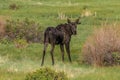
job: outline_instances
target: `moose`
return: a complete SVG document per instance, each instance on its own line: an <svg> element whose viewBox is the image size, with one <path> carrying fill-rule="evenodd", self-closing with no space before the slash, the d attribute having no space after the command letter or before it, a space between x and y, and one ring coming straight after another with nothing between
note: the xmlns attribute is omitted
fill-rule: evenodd
<svg viewBox="0 0 120 80"><path fill-rule="evenodd" d="M54 59L53 54L55 46L56 45L60 45L60 48L62 56L62 60L64 63L64 46L65 46L68 57L70 62L72 62L70 54L70 45L71 37L72 35L76 35L77 34L77 30L75 29L77 29L77 25L82 23L78 20L81 18L79 18L74 21L76 22L71 22L71 20L69 19L67 19L67 23L63 24L57 25L57 27L47 27L44 33L44 48L43 53L41 66L43 66L44 62L44 58L46 53L46 49L49 43L51 45L51 49L50 52L52 60L52 65L54 65Z"/></svg>

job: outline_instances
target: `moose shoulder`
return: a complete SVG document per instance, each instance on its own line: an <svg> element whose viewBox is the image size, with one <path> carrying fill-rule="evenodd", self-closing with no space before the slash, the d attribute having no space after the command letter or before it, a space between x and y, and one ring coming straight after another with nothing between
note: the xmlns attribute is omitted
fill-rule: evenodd
<svg viewBox="0 0 120 80"><path fill-rule="evenodd" d="M77 33L77 24L80 24L79 17L75 22L71 22L71 20L69 19L67 19L67 23L58 25L57 27L49 27L45 30L44 35L44 48L43 53L41 67L44 63L44 58L46 53L46 49L48 44L51 44L51 51L50 52L52 60L52 64L54 65L54 60L53 53L55 46L56 45L60 45L60 49L62 54L62 61L64 61L64 46L65 46L67 54L68 54L69 61L72 62L70 54L70 43L71 37L72 35L76 35Z"/></svg>

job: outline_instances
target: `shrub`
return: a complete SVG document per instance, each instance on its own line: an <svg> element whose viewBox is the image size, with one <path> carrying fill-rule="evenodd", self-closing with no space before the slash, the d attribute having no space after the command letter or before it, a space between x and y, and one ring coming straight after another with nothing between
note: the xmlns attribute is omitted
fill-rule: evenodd
<svg viewBox="0 0 120 80"><path fill-rule="evenodd" d="M32 21L26 18L27 19L25 19L22 21L19 20L19 19L15 21L16 20L7 20L5 28L5 33L6 33L5 37L6 35L8 39L14 41L14 39L19 39L17 38L22 39L26 39L27 42L40 42L42 36L41 33L42 33L40 29L41 29L39 24L34 21Z"/></svg>
<svg viewBox="0 0 120 80"><path fill-rule="evenodd" d="M119 59L120 61L120 25L111 25L113 26L108 25L110 26L105 26L97 30L96 29L92 36L88 37L88 38L83 47L82 52L84 56L84 61L88 63L96 66L111 65L120 63ZM112 54L115 53L117 54Z"/></svg>
<svg viewBox="0 0 120 80"><path fill-rule="evenodd" d="M13 3L9 5L9 9L15 10L19 8L19 6L17 4Z"/></svg>
<svg viewBox="0 0 120 80"><path fill-rule="evenodd" d="M11 42L11 41L4 37L5 38L1 38L0 41L0 43L5 44L10 44Z"/></svg>
<svg viewBox="0 0 120 80"><path fill-rule="evenodd" d="M119 52L113 52L112 55L114 60L114 64L119 65L120 65L120 56Z"/></svg>
<svg viewBox="0 0 120 80"><path fill-rule="evenodd" d="M26 76L25 80L68 80L68 79L64 73L65 72L56 72L53 70L49 68L40 68L40 69L34 72L32 72L27 75Z"/></svg>
<svg viewBox="0 0 120 80"><path fill-rule="evenodd" d="M16 48L26 48L28 45L27 41L24 39L15 39L14 42Z"/></svg>

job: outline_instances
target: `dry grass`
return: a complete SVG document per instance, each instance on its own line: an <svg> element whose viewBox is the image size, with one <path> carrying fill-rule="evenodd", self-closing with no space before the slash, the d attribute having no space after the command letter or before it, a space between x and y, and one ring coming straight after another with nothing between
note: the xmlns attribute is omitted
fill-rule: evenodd
<svg viewBox="0 0 120 80"><path fill-rule="evenodd" d="M90 64L97 66L109 65L113 65L115 62L114 63L114 58L112 54L112 53L117 52L118 55L120 51L120 25L115 25L115 24L113 25L105 25L101 28L96 30L95 31L92 36L89 37L85 43L82 51L83 52L85 61Z"/></svg>
<svg viewBox="0 0 120 80"><path fill-rule="evenodd" d="M60 11L59 13L58 11L58 19L63 20L67 19L67 17L64 13Z"/></svg>
<svg viewBox="0 0 120 80"><path fill-rule="evenodd" d="M4 16L0 16L0 39L5 33L5 28L4 30L5 26L6 19L8 19L8 17Z"/></svg>

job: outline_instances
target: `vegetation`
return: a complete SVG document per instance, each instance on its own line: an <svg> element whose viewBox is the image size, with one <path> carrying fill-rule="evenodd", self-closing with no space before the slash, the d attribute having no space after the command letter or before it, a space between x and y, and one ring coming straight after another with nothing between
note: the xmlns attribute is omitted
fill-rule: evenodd
<svg viewBox="0 0 120 80"><path fill-rule="evenodd" d="M30 73L27 75L25 80L68 80L66 74L65 76L64 72L56 72L53 70L49 68L42 68L34 72Z"/></svg>
<svg viewBox="0 0 120 80"><path fill-rule="evenodd" d="M16 39L24 39L28 42L40 42L42 39L42 34L41 36L42 32L40 30L40 25L39 24L34 22L35 21L31 21L26 18L26 19L22 21L18 20L14 21L15 20L7 20L6 24L4 30L5 28L5 36L4 34L3 38L7 36L7 39L11 41L14 41Z"/></svg>
<svg viewBox="0 0 120 80"><path fill-rule="evenodd" d="M120 55L120 38L119 33L120 35L120 29L119 25L111 25L113 26L109 26L105 27L105 26L95 31L93 35L88 38L84 45L83 50L84 57L86 62L93 65L98 66L108 65L119 64L120 62L119 63L120 57L119 59Z"/></svg>
<svg viewBox="0 0 120 80"><path fill-rule="evenodd" d="M82 51L83 47L86 43L89 36L93 35L94 28L95 29L101 29L101 26L104 27L104 23L111 25L112 24L119 23L120 21L120 0L68 0L18 0L0 0L1 5L0 6L0 36L4 37L3 36L4 34L4 28L6 23L5 21L7 20L12 21L16 23L19 18L19 21L24 23L25 19L28 19L28 21L32 21L36 24L39 23L40 27L40 33L42 30L43 32L46 27L51 26L55 27L57 25L61 23L66 23L66 18L69 17L73 20L74 20L80 16L81 18L81 23L83 24L78 25L77 31L78 31L76 36L72 37L71 42L71 50L72 64L68 62L67 54L65 54L65 62L63 63L61 59L61 53L58 47L60 46L56 46L54 55L55 57L55 61L56 61L54 66L51 66L51 60L50 55L48 50L46 56L45 61L45 66L52 68L53 70L55 69L59 71L64 71L67 75L70 80L119 80L120 78L119 74L120 72L120 67L118 66L108 67L96 68L92 66L86 65L82 59L83 59L82 55ZM39 43L29 43L31 44L26 43L26 40L19 38L15 39L12 43L10 40L6 40L6 38L3 38L2 38L0 42L0 79L3 80L9 80L7 79L14 80L24 80L27 74L40 68L41 58L43 47L43 45ZM113 52L113 56L116 61L118 62L120 61L116 58L119 58L118 52ZM23 25L22 28L24 28ZM47 48L50 49L50 47Z"/></svg>
<svg viewBox="0 0 120 80"><path fill-rule="evenodd" d="M9 7L9 9L15 10L19 8L16 4L12 3L14 4L10 4Z"/></svg>

